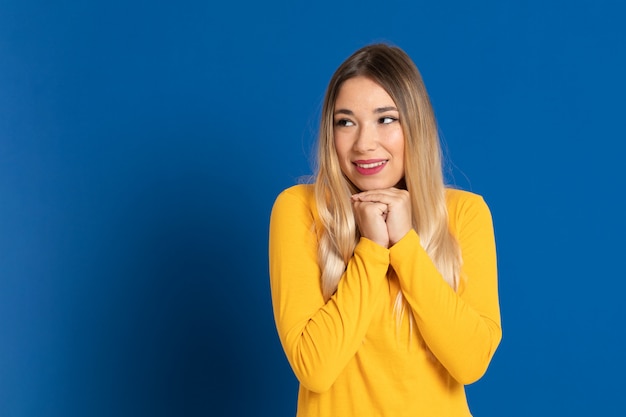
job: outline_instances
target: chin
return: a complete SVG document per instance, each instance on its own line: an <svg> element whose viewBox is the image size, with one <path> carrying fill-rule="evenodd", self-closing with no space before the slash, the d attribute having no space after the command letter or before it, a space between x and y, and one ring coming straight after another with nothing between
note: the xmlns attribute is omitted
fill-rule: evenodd
<svg viewBox="0 0 626 417"><path fill-rule="evenodd" d="M404 185L404 181L399 182L379 181L368 181L366 182L354 183L357 189L361 191L369 191L374 190L385 189L393 187L398 187L401 182L404 188L407 188Z"/></svg>

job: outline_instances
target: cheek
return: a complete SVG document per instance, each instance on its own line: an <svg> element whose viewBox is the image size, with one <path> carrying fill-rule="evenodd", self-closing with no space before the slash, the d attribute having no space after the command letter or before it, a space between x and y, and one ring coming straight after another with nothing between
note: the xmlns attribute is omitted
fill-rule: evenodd
<svg viewBox="0 0 626 417"><path fill-rule="evenodd" d="M349 147L346 146L346 141L344 140L340 137L335 136L334 147L335 145L335 151L340 161L346 157Z"/></svg>
<svg viewBox="0 0 626 417"><path fill-rule="evenodd" d="M399 130L389 137L389 147L391 152L397 157L404 157L404 151L405 145L404 140L404 136L401 130Z"/></svg>

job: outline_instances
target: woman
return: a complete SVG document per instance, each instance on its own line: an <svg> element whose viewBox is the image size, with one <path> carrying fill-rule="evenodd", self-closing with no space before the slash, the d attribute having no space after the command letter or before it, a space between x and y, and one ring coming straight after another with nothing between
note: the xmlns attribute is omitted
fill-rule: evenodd
<svg viewBox="0 0 626 417"><path fill-rule="evenodd" d="M482 377L501 339L494 235L490 211L482 198L474 193L444 187L436 120L418 69L402 49L378 43L358 50L338 67L328 86L321 115L317 172L314 184L293 186L282 192L275 201L270 222L269 254L272 301L278 333L288 360L300 383L297 416L471 416L463 387Z"/></svg>

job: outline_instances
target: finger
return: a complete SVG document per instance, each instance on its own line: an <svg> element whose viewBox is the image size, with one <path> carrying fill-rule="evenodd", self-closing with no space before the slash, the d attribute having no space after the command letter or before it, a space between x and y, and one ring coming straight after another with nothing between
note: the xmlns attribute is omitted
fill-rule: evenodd
<svg viewBox="0 0 626 417"><path fill-rule="evenodd" d="M409 196L408 192L404 190L390 189L383 190L378 190L365 192L353 195L352 198L353 201L370 202L378 202L386 204L395 204L408 201L409 200Z"/></svg>
<svg viewBox="0 0 626 417"><path fill-rule="evenodd" d="M388 210L388 205L377 201L353 201L353 206L355 210L361 213L375 214L380 215L386 214Z"/></svg>

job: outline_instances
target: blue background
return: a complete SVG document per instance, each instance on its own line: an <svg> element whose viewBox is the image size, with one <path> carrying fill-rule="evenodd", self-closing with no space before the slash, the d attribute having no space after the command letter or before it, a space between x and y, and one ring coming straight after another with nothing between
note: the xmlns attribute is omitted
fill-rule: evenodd
<svg viewBox="0 0 626 417"><path fill-rule="evenodd" d="M0 416L294 416L297 385L278 342L271 311L267 266L267 237L270 208L278 192L309 173L323 91L333 71L353 50L373 41L388 41L403 47L419 66L436 109L448 160L447 177L456 185L483 195L493 211L498 249L504 339L485 377L467 389L475 416L626 415L626 398L623 394L624 356L624 182L626 15L618 0L526 1L250 2L150 1L3 0L0 4Z"/></svg>

